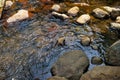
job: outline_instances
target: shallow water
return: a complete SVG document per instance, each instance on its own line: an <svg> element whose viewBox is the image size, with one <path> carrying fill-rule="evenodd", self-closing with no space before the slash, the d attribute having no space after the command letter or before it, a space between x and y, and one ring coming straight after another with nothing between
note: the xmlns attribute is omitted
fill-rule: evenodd
<svg viewBox="0 0 120 80"><path fill-rule="evenodd" d="M15 2L11 9L9 10L4 11L5 15L3 15L3 19L1 20L0 35L0 56L1 54L0 61L0 70L1 74L5 74L4 78L7 80L12 80L10 79L17 80L33 80L38 78L41 80L45 80L49 77L51 76L50 69L52 65L58 58L61 55L65 52L71 50L83 50L86 54L90 61L92 56L99 56L103 58L103 55L108 47L119 38L117 33L115 31L111 31L108 29L109 25L107 23L111 20L105 20L103 21L99 20L91 22L90 24L80 25L75 22L76 17L70 20L63 20L56 18L55 17L51 15L51 11L49 9L53 2L49 2L44 4L38 0L17 0L19 1ZM25 21L15 22L16 23L10 25L6 24L5 20L12 15L18 10L22 8L30 10L29 11L31 15L32 14L29 19L23 20ZM91 37L94 41L91 43L98 46L98 50L95 50L90 47L92 46L82 46L80 43L80 35L87 35ZM60 37L65 37L65 41L66 45L62 46L55 45L57 41ZM96 7L95 5L91 5L86 12L82 6L81 9L82 9L81 14L84 13L88 12L89 13L92 9ZM64 10L66 10L73 5L72 4L67 2L65 4L69 6ZM90 63L89 70L95 66L97 66ZM29 4L29 5L26 4L30 3ZM104 64L105 63L101 64L104 65Z"/></svg>

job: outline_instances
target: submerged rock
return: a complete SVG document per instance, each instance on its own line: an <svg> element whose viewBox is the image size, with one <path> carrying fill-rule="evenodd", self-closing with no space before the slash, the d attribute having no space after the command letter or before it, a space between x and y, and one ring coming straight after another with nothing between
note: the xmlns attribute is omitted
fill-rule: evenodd
<svg viewBox="0 0 120 80"><path fill-rule="evenodd" d="M73 7L68 10L68 14L72 16L76 16L79 11L79 7L75 6L76 7Z"/></svg>
<svg viewBox="0 0 120 80"><path fill-rule="evenodd" d="M94 56L93 58L92 56L91 63L94 64L99 65L103 63L103 61L100 57Z"/></svg>
<svg viewBox="0 0 120 80"><path fill-rule="evenodd" d="M76 21L81 24L84 24L88 22L89 20L90 22L90 18L89 14L84 14L80 16Z"/></svg>
<svg viewBox="0 0 120 80"><path fill-rule="evenodd" d="M101 19L104 19L109 18L109 13L99 8L95 8L97 9L94 9L92 13L94 17Z"/></svg>
<svg viewBox="0 0 120 80"><path fill-rule="evenodd" d="M83 51L79 50L74 50L72 51L66 52L61 56L60 57L57 61L53 66L51 70L53 76L59 76L64 77L70 80L79 80L80 76L87 70L89 63L89 61L87 57Z"/></svg>
<svg viewBox="0 0 120 80"><path fill-rule="evenodd" d="M27 10L22 9L20 10L15 14L7 19L7 23L13 23L14 22L23 20L29 18L29 15Z"/></svg>
<svg viewBox="0 0 120 80"><path fill-rule="evenodd" d="M59 6L61 5L55 4L54 4L51 9L55 11L59 11L61 7Z"/></svg>
<svg viewBox="0 0 120 80"><path fill-rule="evenodd" d="M97 66L95 67L91 70L84 74L82 76L80 79L81 80L120 80L120 67L104 66Z"/></svg>
<svg viewBox="0 0 120 80"><path fill-rule="evenodd" d="M65 14L61 14L56 12L52 12L52 15L58 18L64 19L68 19L70 17Z"/></svg>
<svg viewBox="0 0 120 80"><path fill-rule="evenodd" d="M65 39L66 38L62 37L58 39L55 46L58 45L64 46L65 44Z"/></svg>
<svg viewBox="0 0 120 80"><path fill-rule="evenodd" d="M68 80L66 78L57 76L53 76L53 77L46 79L49 80Z"/></svg>
<svg viewBox="0 0 120 80"><path fill-rule="evenodd" d="M90 44L91 40L88 36L81 36L81 44L85 46L88 46Z"/></svg>
<svg viewBox="0 0 120 80"><path fill-rule="evenodd" d="M120 40L118 40L118 41L111 45L109 49L107 51L105 55L105 60L106 64L110 65L119 66L120 66Z"/></svg>

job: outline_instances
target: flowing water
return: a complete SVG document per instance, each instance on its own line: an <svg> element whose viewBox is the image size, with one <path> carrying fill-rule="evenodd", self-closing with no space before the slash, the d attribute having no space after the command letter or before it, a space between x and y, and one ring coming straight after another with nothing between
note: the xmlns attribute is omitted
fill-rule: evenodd
<svg viewBox="0 0 120 80"><path fill-rule="evenodd" d="M32 80L36 79L45 80L49 77L51 76L50 69L53 63L57 60L60 55L67 51L72 50L83 50L86 54L88 57L90 61L92 56L99 56L103 58L103 54L105 53L106 48L107 48L114 42L119 38L117 33L116 31L112 31L108 29L109 25L107 24L112 20L105 20L103 21L95 19L88 25L89 24L80 25L75 22L76 18L72 19L63 20L55 17L51 15L51 10L49 10L52 5L55 2L49 2L45 3L43 2L47 0L17 0L19 1L15 1L15 2L11 9L7 10L4 11L3 18L0 22L0 71L0 75L4 75L0 77L1 79L10 80ZM6 19L18 11L20 9L25 9L29 10L30 18L23 21L16 22L13 24L6 24ZM98 46L98 50L94 50L91 46L82 46L80 42L80 35L87 35L92 38L91 39L95 40L91 44ZM86 13L90 13L93 8L96 8L96 5L91 2L92 5L88 7L79 7L81 8L81 12L80 14ZM65 37L65 44L66 45L62 46L55 45L57 41L60 37ZM63 12L63 13L72 6L75 6L71 3L65 2L66 3L61 3L61 5L66 5L64 9L60 11ZM90 63L89 70L95 66L97 66ZM104 5L106 4L102 4L100 5ZM97 5L98 6L101 4Z"/></svg>

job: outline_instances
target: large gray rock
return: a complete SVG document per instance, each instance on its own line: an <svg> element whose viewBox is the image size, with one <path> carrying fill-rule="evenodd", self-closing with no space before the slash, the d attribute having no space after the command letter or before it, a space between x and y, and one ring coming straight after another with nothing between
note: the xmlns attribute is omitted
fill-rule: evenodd
<svg viewBox="0 0 120 80"><path fill-rule="evenodd" d="M53 77L46 79L49 80L68 80L66 78L57 76L53 76Z"/></svg>
<svg viewBox="0 0 120 80"><path fill-rule="evenodd" d="M82 76L80 79L81 80L120 80L120 67L104 66L97 66L95 67L91 70L84 74Z"/></svg>
<svg viewBox="0 0 120 80"><path fill-rule="evenodd" d="M118 40L118 41L111 45L107 52L106 52L105 56L105 60L106 64L118 66L120 66L120 40Z"/></svg>
<svg viewBox="0 0 120 80"><path fill-rule="evenodd" d="M104 19L109 18L109 13L108 12L103 10L99 8L95 8L97 9L94 9L92 13L94 17L101 19Z"/></svg>
<svg viewBox="0 0 120 80"><path fill-rule="evenodd" d="M57 76L59 76L67 78L70 80L79 80L80 76L87 70L89 63L89 61L87 57L83 51L79 50L72 50L74 51L70 51L63 54L57 61L53 66L51 70L52 74L52 75Z"/></svg>

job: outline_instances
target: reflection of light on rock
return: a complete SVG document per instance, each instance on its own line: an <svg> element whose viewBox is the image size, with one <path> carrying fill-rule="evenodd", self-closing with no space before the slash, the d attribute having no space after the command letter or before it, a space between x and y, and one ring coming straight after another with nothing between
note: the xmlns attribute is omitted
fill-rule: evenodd
<svg viewBox="0 0 120 80"><path fill-rule="evenodd" d="M26 10L22 10L24 9L20 10L15 14L12 16L8 18L7 22L10 23L18 21L23 20L29 17L28 11Z"/></svg>

